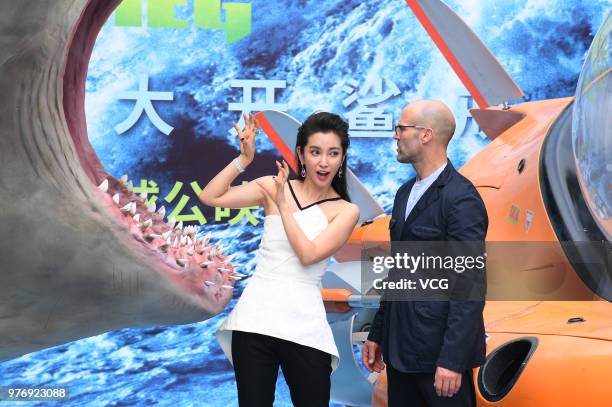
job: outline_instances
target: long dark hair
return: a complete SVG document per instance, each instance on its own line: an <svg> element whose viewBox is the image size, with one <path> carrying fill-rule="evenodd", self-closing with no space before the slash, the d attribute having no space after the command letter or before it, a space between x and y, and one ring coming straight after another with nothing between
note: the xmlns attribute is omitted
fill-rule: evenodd
<svg viewBox="0 0 612 407"><path fill-rule="evenodd" d="M342 177L339 177L339 171L334 176L332 180L332 187L340 196L343 199L350 202L350 198L348 193L346 180L347 176L347 170L346 166L347 156L347 151L350 144L349 136L348 132L349 126L341 117L336 114L327 112L318 112L309 116L299 128L298 130L296 146L296 155L298 151L304 154L304 148L307 144L309 138L312 134L320 132L325 133L334 133L340 138L343 157L343 161L340 168L342 171ZM298 167L297 178L303 181L305 177L301 176L302 164L298 159Z"/></svg>

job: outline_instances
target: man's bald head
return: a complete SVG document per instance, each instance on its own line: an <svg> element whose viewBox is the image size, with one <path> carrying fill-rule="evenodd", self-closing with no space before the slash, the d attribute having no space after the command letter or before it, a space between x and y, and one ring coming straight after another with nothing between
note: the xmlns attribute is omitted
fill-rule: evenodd
<svg viewBox="0 0 612 407"><path fill-rule="evenodd" d="M434 135L433 140L443 146L447 146L455 130L455 120L452 111L442 102L438 100L417 100L404 107L401 116L401 122L424 126L433 129Z"/></svg>

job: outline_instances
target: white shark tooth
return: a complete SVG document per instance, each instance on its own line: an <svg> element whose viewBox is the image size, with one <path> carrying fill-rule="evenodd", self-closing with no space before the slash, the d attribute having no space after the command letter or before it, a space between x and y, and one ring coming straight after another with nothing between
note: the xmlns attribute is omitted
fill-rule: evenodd
<svg viewBox="0 0 612 407"><path fill-rule="evenodd" d="M144 237L145 240L150 243L152 241L157 238L161 238L161 236L157 234L151 233L147 233L149 234L145 234Z"/></svg>
<svg viewBox="0 0 612 407"><path fill-rule="evenodd" d="M117 194L114 194L112 198L113 202L114 202L118 205L119 205L120 199L119 193L115 193Z"/></svg>
<svg viewBox="0 0 612 407"><path fill-rule="evenodd" d="M131 215L135 215L137 210L137 207L136 202L131 202L130 213Z"/></svg>
<svg viewBox="0 0 612 407"><path fill-rule="evenodd" d="M203 245L206 246L209 244L210 240L212 235L211 232L209 232L204 236L203 241Z"/></svg>
<svg viewBox="0 0 612 407"><path fill-rule="evenodd" d="M183 227L183 223L184 222L180 221L179 222L175 227L176 230L178 230L182 231Z"/></svg>
<svg viewBox="0 0 612 407"><path fill-rule="evenodd" d="M176 248L174 249L178 248L179 242L179 241L178 237L176 237L172 245L172 248Z"/></svg>
<svg viewBox="0 0 612 407"><path fill-rule="evenodd" d="M168 220L167 224L172 228L174 228L175 224L176 221L174 217L172 217Z"/></svg>
<svg viewBox="0 0 612 407"><path fill-rule="evenodd" d="M232 289L233 291L234 287L235 286L229 285L224 285L226 284L222 285L222 288L228 289Z"/></svg>
<svg viewBox="0 0 612 407"><path fill-rule="evenodd" d="M119 210L123 213L126 214L130 212L132 206L131 203L129 203L125 205Z"/></svg>
<svg viewBox="0 0 612 407"><path fill-rule="evenodd" d="M147 220L143 222L140 226L143 231L152 226L153 223L151 219L147 219Z"/></svg>
<svg viewBox="0 0 612 407"><path fill-rule="evenodd" d="M165 240L165 243L170 246L172 246L172 241L171 237L167 237Z"/></svg>
<svg viewBox="0 0 612 407"><path fill-rule="evenodd" d="M227 264L231 262L235 256L235 254L234 254L227 256L223 261L224 264Z"/></svg>
<svg viewBox="0 0 612 407"><path fill-rule="evenodd" d="M101 191L103 192L107 192L108 190L109 184L108 179L104 179L97 188Z"/></svg>
<svg viewBox="0 0 612 407"><path fill-rule="evenodd" d="M158 213L163 219L165 216L165 211L166 211L164 206L163 205L159 208Z"/></svg>
<svg viewBox="0 0 612 407"><path fill-rule="evenodd" d="M231 270L227 268L220 267L216 270L218 270L222 272L230 272Z"/></svg>
<svg viewBox="0 0 612 407"><path fill-rule="evenodd" d="M128 181L126 187L128 192L132 192L133 190L133 183L130 179L130 181Z"/></svg>
<svg viewBox="0 0 612 407"><path fill-rule="evenodd" d="M177 257L176 262L179 266L184 267L187 263L187 259L179 258L178 259Z"/></svg>
<svg viewBox="0 0 612 407"><path fill-rule="evenodd" d="M167 240L170 236L172 234L172 230L169 230L161 234L162 238L162 239Z"/></svg>
<svg viewBox="0 0 612 407"><path fill-rule="evenodd" d="M140 222L140 214L137 214L133 216L134 223L135 221L136 223Z"/></svg>
<svg viewBox="0 0 612 407"><path fill-rule="evenodd" d="M191 246L193 245L193 241L192 240L189 236L189 234L186 238L186 241L187 245Z"/></svg>
<svg viewBox="0 0 612 407"><path fill-rule="evenodd" d="M246 275L241 273L234 272L232 275L237 277L242 278L246 277Z"/></svg>
<svg viewBox="0 0 612 407"><path fill-rule="evenodd" d="M140 198L143 198L141 199L146 200L148 196L148 194L147 190L145 190L139 194Z"/></svg>
<svg viewBox="0 0 612 407"><path fill-rule="evenodd" d="M213 286L217 284L213 282L208 280L205 280L204 283L207 286Z"/></svg>
<svg viewBox="0 0 612 407"><path fill-rule="evenodd" d="M186 237L182 235L180 237L180 244L181 246L186 245L187 241L186 242Z"/></svg>
<svg viewBox="0 0 612 407"><path fill-rule="evenodd" d="M128 179L128 175L127 174L123 174L120 178L119 181L123 184L127 184Z"/></svg>
<svg viewBox="0 0 612 407"><path fill-rule="evenodd" d="M151 204L147 206L147 211L150 213L155 213L156 209L156 205L155 202L152 202Z"/></svg>
<svg viewBox="0 0 612 407"><path fill-rule="evenodd" d="M191 247L185 252L189 255L192 256L194 255L194 251L193 247Z"/></svg>
<svg viewBox="0 0 612 407"><path fill-rule="evenodd" d="M242 277L235 275L231 275L227 277L233 280L238 281L242 279L244 277Z"/></svg>

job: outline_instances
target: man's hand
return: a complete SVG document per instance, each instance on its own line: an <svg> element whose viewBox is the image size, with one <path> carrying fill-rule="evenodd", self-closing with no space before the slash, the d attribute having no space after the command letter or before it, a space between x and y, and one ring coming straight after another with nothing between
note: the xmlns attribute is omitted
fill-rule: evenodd
<svg viewBox="0 0 612 407"><path fill-rule="evenodd" d="M451 397L458 391L461 385L462 374L442 367L437 367L435 372L434 385L436 392L438 396Z"/></svg>
<svg viewBox="0 0 612 407"><path fill-rule="evenodd" d="M362 348L362 361L365 367L371 372L375 372L379 373L386 367L382 359L382 356L379 344L370 340L366 340Z"/></svg>

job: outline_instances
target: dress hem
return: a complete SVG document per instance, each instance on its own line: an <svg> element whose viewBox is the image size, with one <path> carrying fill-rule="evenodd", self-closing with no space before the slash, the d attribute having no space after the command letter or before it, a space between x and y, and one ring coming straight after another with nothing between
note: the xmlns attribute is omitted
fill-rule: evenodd
<svg viewBox="0 0 612 407"><path fill-rule="evenodd" d="M226 357L233 366L232 354L231 353L232 331L238 331L247 332L270 336L276 338L292 342L300 345L309 347L327 353L331 356L332 360L331 362L332 372L335 371L339 363L339 354L326 349L322 349L311 344L288 337L274 334L260 330L243 327L237 327L233 328L219 327L216 332L216 337Z"/></svg>

